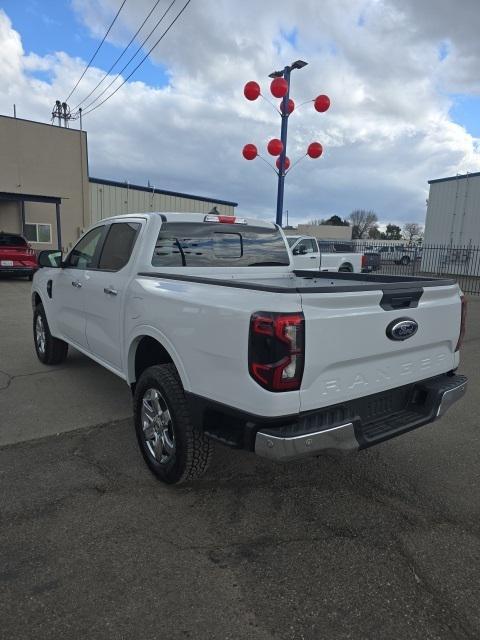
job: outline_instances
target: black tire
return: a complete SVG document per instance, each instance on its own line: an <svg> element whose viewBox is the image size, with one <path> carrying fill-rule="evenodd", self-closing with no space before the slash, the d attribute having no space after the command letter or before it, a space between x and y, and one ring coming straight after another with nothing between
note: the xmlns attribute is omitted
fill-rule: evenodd
<svg viewBox="0 0 480 640"><path fill-rule="evenodd" d="M339 272L348 272L352 273L353 271L353 267L352 265L348 263L345 263L341 265L339 269Z"/></svg>
<svg viewBox="0 0 480 640"><path fill-rule="evenodd" d="M404 266L408 266L410 264L410 260L409 256L403 256L400 261L400 263Z"/></svg>
<svg viewBox="0 0 480 640"><path fill-rule="evenodd" d="M67 356L68 350L68 344L65 342L52 336L50 332L45 312L42 304L38 304L35 308L33 318L33 334L36 353L38 358L43 364L54 365L62 363ZM39 332L39 324L43 325L44 337L44 342L42 343Z"/></svg>
<svg viewBox="0 0 480 640"><path fill-rule="evenodd" d="M137 438L141 452L148 467L159 480L169 484L179 484L200 478L207 470L212 458L214 447L213 442L200 431L192 422L181 381L173 364L164 364L150 367L143 372L136 385L134 396L134 421ZM147 403L147 408L154 392L159 395L153 398L160 402L163 414L168 414L168 419L160 425L151 421L150 409L145 410L144 399ZM164 446L164 441L160 435L160 431L166 435L169 449ZM148 428L153 436L148 439ZM156 443L157 449L153 452Z"/></svg>

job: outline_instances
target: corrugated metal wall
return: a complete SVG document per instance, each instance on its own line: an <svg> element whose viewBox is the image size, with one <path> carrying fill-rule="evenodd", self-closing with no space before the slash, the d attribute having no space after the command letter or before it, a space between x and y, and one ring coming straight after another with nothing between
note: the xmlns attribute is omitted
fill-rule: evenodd
<svg viewBox="0 0 480 640"><path fill-rule="evenodd" d="M467 176L455 179L431 183L428 203L425 230L424 245L440 245L480 245L480 175Z"/></svg>
<svg viewBox="0 0 480 640"><path fill-rule="evenodd" d="M424 244L421 266L421 271L456 275L471 275L478 276L479 272L480 220L480 174L458 176L457 178L431 183L426 218Z"/></svg>
<svg viewBox="0 0 480 640"><path fill-rule="evenodd" d="M208 213L214 205L222 214L234 214L234 207L218 203L176 196L172 196L159 193L155 193L154 189L147 191L125 187L121 187L90 182L90 201L91 223L116 215L154 211L175 212L189 212Z"/></svg>

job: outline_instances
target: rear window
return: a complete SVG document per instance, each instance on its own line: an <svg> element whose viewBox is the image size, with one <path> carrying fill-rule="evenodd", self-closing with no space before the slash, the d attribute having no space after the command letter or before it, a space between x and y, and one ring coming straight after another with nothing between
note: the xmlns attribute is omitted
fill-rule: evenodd
<svg viewBox="0 0 480 640"><path fill-rule="evenodd" d="M162 227L157 239L151 264L156 267L189 266L195 267L262 266L288 266L289 258L283 238L277 229L220 223L165 223Z"/></svg>
<svg viewBox="0 0 480 640"><path fill-rule="evenodd" d="M0 246L26 246L27 244L26 240L22 237L17 235L7 234L0 234Z"/></svg>

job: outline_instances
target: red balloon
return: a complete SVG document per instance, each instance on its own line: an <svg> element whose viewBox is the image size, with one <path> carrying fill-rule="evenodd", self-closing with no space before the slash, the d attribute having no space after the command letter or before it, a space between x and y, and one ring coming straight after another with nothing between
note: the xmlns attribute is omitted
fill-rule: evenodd
<svg viewBox="0 0 480 640"><path fill-rule="evenodd" d="M277 77L272 80L270 87L271 92L274 97L279 98L283 98L286 94L288 90L288 84L286 80L282 77Z"/></svg>
<svg viewBox="0 0 480 640"><path fill-rule="evenodd" d="M314 101L314 105L315 109L319 112L323 112L327 111L330 106L330 100L328 96L324 95L319 95Z"/></svg>
<svg viewBox="0 0 480 640"><path fill-rule="evenodd" d="M290 165L290 160L286 155L284 165L284 171L286 171L289 169ZM280 170L280 158L281 157L277 158L276 163L277 168Z"/></svg>
<svg viewBox="0 0 480 640"><path fill-rule="evenodd" d="M318 158L322 155L323 151L322 145L320 143L316 142L312 142L308 147L307 151L307 155L312 158L314 159Z"/></svg>
<svg viewBox="0 0 480 640"><path fill-rule="evenodd" d="M244 89L244 95L246 99L252 101L256 100L259 96L261 92L260 85L254 81L250 81L245 84Z"/></svg>
<svg viewBox="0 0 480 640"><path fill-rule="evenodd" d="M278 156L282 153L283 149L283 144L281 140L279 139L273 139L268 142L267 148L268 152L273 156Z"/></svg>
<svg viewBox="0 0 480 640"><path fill-rule="evenodd" d="M257 147L253 144L246 144L243 148L242 152L243 156L246 160L252 160L256 158L258 154L258 152Z"/></svg>
<svg viewBox="0 0 480 640"><path fill-rule="evenodd" d="M293 112L295 107L295 104L293 100L289 98L288 103L288 112L289 114ZM284 109L283 108L283 99L282 102L280 104L280 110L283 114Z"/></svg>

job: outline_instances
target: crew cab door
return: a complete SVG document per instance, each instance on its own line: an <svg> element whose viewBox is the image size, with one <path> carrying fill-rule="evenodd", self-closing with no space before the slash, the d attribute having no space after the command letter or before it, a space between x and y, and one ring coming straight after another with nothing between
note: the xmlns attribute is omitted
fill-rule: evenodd
<svg viewBox="0 0 480 640"><path fill-rule="evenodd" d="M292 249L295 269L303 270L308 269L313 269L318 270L320 267L320 255L316 240L312 238L302 238L296 243Z"/></svg>
<svg viewBox="0 0 480 640"><path fill-rule="evenodd" d="M55 275L52 298L55 317L55 324L62 336L72 343L84 348L87 346L86 335L85 303L86 279L87 269L94 264L99 252L104 231L104 227L100 226L93 229L83 236L67 257L62 267Z"/></svg>
<svg viewBox="0 0 480 640"><path fill-rule="evenodd" d="M123 303L128 279L127 274L128 266L141 226L140 222L124 221L107 225L106 236L95 268L85 273L86 282L85 289L86 293L85 308L87 345L90 352L117 370L122 370L122 349Z"/></svg>

